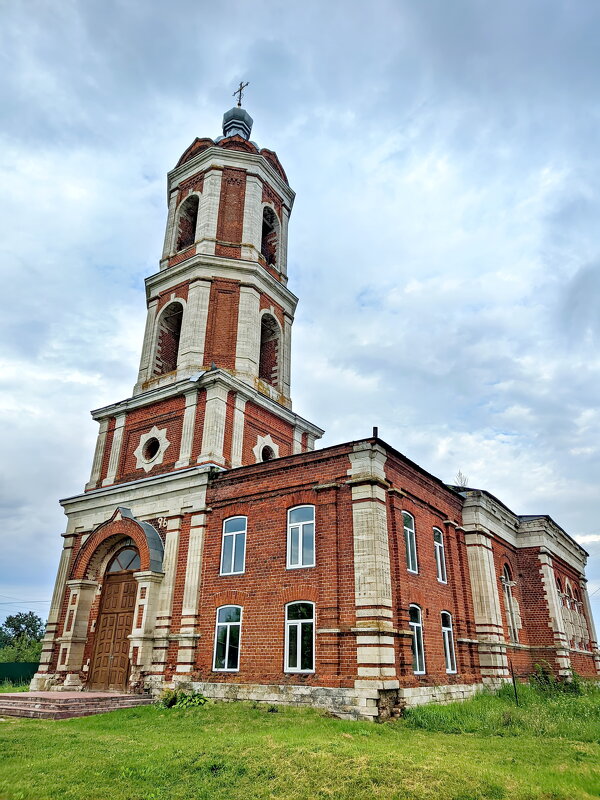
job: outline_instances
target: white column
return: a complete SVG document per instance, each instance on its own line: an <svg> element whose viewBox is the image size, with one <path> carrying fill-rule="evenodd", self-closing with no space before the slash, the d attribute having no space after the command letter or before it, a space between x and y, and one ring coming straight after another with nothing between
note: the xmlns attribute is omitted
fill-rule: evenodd
<svg viewBox="0 0 600 800"><path fill-rule="evenodd" d="M187 301L183 316L181 335L178 357L178 373L180 377L182 370L189 374L200 369L204 362L204 352L211 284L209 281L199 280L190 284Z"/></svg>
<svg viewBox="0 0 600 800"><path fill-rule="evenodd" d="M286 207L282 205L281 233L280 231L280 243L279 268L283 275L287 277L287 258L288 236L288 226L290 213Z"/></svg>
<svg viewBox="0 0 600 800"><path fill-rule="evenodd" d="M171 192L169 203L169 208L162 255L162 260L166 259L170 256L174 249L174 238L175 234L174 227L176 215L177 205L178 190L176 189Z"/></svg>
<svg viewBox="0 0 600 800"><path fill-rule="evenodd" d="M292 324L293 320L286 313L284 319L284 323L282 349L282 392L285 397L289 399L291 392L291 340Z"/></svg>
<svg viewBox="0 0 600 800"><path fill-rule="evenodd" d="M107 418L100 421L99 430L94 455L92 468L89 482L85 486L86 490L88 490L96 488L100 476L102 463L105 449L106 437L108 426L108 418Z"/></svg>
<svg viewBox="0 0 600 800"><path fill-rule="evenodd" d="M246 187L242 239L242 248L241 255L242 259L257 261L259 256L262 236L262 183L257 176L247 174Z"/></svg>
<svg viewBox="0 0 600 800"><path fill-rule="evenodd" d="M158 303L158 299L154 299L149 303L148 308L139 370L137 382L132 393L135 395L141 393L143 383L152 377L154 332Z"/></svg>
<svg viewBox="0 0 600 800"><path fill-rule="evenodd" d="M198 394L196 389L185 394L185 407L182 428L182 433L179 457L175 465L176 468L187 467L190 463L194 435L196 415L197 400Z"/></svg>
<svg viewBox="0 0 600 800"><path fill-rule="evenodd" d="M302 453L302 430L297 426L295 426L293 432L293 454Z"/></svg>
<svg viewBox="0 0 600 800"><path fill-rule="evenodd" d="M391 687L388 682L397 678L394 645L392 635L392 596L387 514L384 467L387 457L383 448L365 443L357 444L349 457L351 466L348 472L352 495L353 537L357 659L359 680L354 684L361 687L372 686L372 681L376 681L379 688Z"/></svg>
<svg viewBox="0 0 600 800"><path fill-rule="evenodd" d="M559 674L566 676L570 675L571 664L568 643L564 627L564 623L561 610L562 605L558 596L551 554L541 551L538 557L541 563L541 573L551 626L553 631L556 648L556 658L559 669Z"/></svg>
<svg viewBox="0 0 600 800"><path fill-rule="evenodd" d="M118 467L122 444L126 414L122 413L115 416L115 427L113 436L107 476L102 483L103 487L114 483Z"/></svg>
<svg viewBox="0 0 600 800"><path fill-rule="evenodd" d="M160 587L154 635L153 672L162 673L167 660L172 613L172 608L175 585L180 533L181 517L168 519L163 560L163 567L164 577Z"/></svg>
<svg viewBox="0 0 600 800"><path fill-rule="evenodd" d="M253 377L258 377L260 341L260 299L259 294L253 287L240 286L237 334L235 370Z"/></svg>
<svg viewBox="0 0 600 800"><path fill-rule="evenodd" d="M30 691L44 690L47 676L57 634L58 622L63 600L69 565L72 553L74 537L70 535L65 537L52 597L44 638L42 644L42 650L39 667L36 674L33 678L30 687Z"/></svg>
<svg viewBox="0 0 600 800"><path fill-rule="evenodd" d="M243 441L244 433L245 411L246 400L237 393L235 401L232 438L232 442L231 463L232 467L237 467L242 466L243 452Z"/></svg>
<svg viewBox="0 0 600 800"><path fill-rule="evenodd" d="M83 657L87 636L90 610L98 589L98 584L95 580L69 580L66 585L70 591L63 633L57 640L60 644L58 670L68 672L64 683L65 687L78 687L82 685L79 673L83 667Z"/></svg>
<svg viewBox="0 0 600 800"><path fill-rule="evenodd" d="M226 386L216 385L207 387L202 446L198 462L212 461L221 464L225 461L223 451L228 390Z"/></svg>
<svg viewBox="0 0 600 800"><path fill-rule="evenodd" d="M221 186L222 171L218 170L212 170L205 175L204 186L199 205L197 232L198 243L197 252L214 255Z"/></svg>
<svg viewBox="0 0 600 800"><path fill-rule="evenodd" d="M130 646L129 655L131 666L130 684L135 685L140 679L142 671L146 672L151 670L157 610L159 601L160 589L164 577L163 573L150 571L136 572L134 576L138 584L132 630L129 636Z"/></svg>
<svg viewBox="0 0 600 800"><path fill-rule="evenodd" d="M481 673L485 680L508 678L508 666L501 609L491 539L490 535L480 532L465 532L471 588L474 606L474 613Z"/></svg>
<svg viewBox="0 0 600 800"><path fill-rule="evenodd" d="M178 638L179 642L177 673L187 673L193 670L195 659L195 652L198 637L197 627L199 612L199 598L204 538L207 514L202 512L192 516L190 529L182 610L181 625Z"/></svg>

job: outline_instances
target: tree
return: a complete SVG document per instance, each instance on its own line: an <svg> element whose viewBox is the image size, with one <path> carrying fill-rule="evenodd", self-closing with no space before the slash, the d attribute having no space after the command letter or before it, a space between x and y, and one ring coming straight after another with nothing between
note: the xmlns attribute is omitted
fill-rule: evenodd
<svg viewBox="0 0 600 800"><path fill-rule="evenodd" d="M44 624L41 618L33 612L29 611L7 616L3 625L0 626L0 647L4 647L14 645L19 641L26 640L26 641L37 642L41 640L44 634Z"/></svg>

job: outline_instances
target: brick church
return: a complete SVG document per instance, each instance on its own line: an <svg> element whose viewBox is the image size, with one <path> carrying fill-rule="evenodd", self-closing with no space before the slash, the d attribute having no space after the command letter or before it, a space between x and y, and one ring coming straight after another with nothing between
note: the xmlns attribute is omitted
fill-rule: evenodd
<svg viewBox="0 0 600 800"><path fill-rule="evenodd" d="M508 679L510 667L523 676L543 659L560 675L598 675L600 664L584 576L587 553L547 515L517 515L487 491L446 485L376 436L314 450L324 431L291 410L291 335L297 299L287 286L287 228L295 197L276 153L250 141L252 118L238 105L223 115L223 137L195 139L168 175L168 215L160 269L146 279L147 317L138 376L131 397L91 412L100 427L90 477L83 493L61 501L68 520L39 668L31 689L100 689L139 692L184 683L211 697L315 705L358 718L385 718L394 706L467 697L484 685Z"/></svg>

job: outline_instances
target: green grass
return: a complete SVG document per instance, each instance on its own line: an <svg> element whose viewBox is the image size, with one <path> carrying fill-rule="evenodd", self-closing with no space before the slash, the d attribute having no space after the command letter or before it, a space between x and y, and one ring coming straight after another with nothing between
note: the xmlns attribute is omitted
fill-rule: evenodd
<svg viewBox="0 0 600 800"><path fill-rule="evenodd" d="M598 719L598 695L546 700L524 691L524 706L517 710L507 697L482 696L459 706L417 708L399 722L381 725L337 720L314 710L283 708L271 714L267 705L213 704L187 711L143 707L65 722L20 720L0 724L0 799L5 800L250 800L278 798L289 800L359 800L370 798L417 800L497 800L579 800L600 795L600 723ZM573 722L579 713L583 719L580 730ZM560 718L552 730L548 723L552 717ZM508 714L517 722L506 724Z"/></svg>
<svg viewBox="0 0 600 800"><path fill-rule="evenodd" d="M0 693L15 692L23 692L27 691L29 687L29 683L19 684L14 684L8 680L4 680L0 685Z"/></svg>
<svg viewBox="0 0 600 800"><path fill-rule="evenodd" d="M600 687L594 684L584 685L582 697L558 692L546 696L527 685L518 685L519 707L515 705L513 689L511 684L504 686L496 695L483 693L464 703L455 703L444 706L436 705L421 706L407 711L405 720L410 728L454 734L478 734L482 735L552 737L584 742L600 743Z"/></svg>

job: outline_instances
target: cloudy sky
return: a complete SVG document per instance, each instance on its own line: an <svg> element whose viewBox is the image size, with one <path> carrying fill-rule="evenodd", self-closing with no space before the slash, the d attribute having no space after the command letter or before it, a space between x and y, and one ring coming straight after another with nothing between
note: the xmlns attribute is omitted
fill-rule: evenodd
<svg viewBox="0 0 600 800"><path fill-rule="evenodd" d="M600 623L600 153L600 5L592 1L505 0L502 4L475 0L322 0L209 3L198 0L19 0L0 3L0 229L3 311L0 317L0 388L2 551L0 562L0 615L23 609L47 613L65 521L57 499L79 493L89 476L96 431L88 410L129 396L135 380L145 317L143 278L157 270L166 216L166 173L197 135L216 137L238 81L250 81L244 103L255 121L252 139L278 152L297 197L290 228L289 286L301 299L294 329L293 393L296 411L327 429L324 445L366 436L376 424L383 438L439 477L452 483L460 469L474 486L486 488L518 513L548 513L591 552L588 573Z"/></svg>

